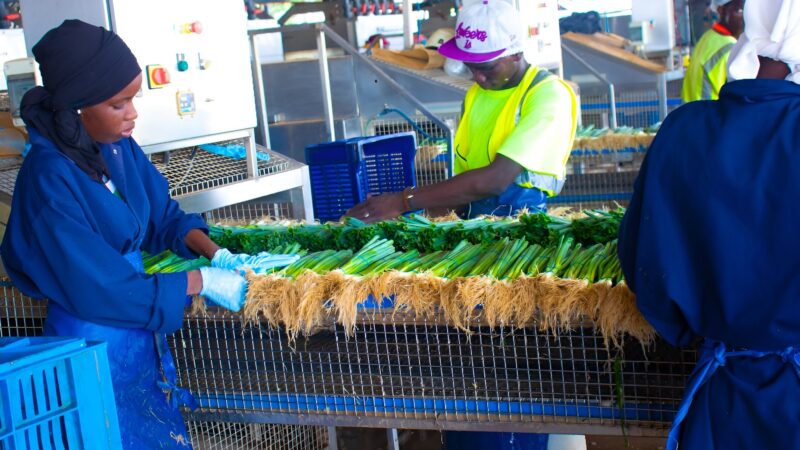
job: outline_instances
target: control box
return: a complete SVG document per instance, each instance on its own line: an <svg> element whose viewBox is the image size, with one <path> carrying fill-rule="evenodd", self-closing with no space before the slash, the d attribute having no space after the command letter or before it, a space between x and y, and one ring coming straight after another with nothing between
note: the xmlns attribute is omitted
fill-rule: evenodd
<svg viewBox="0 0 800 450"><path fill-rule="evenodd" d="M632 0L632 24L641 24L642 36L632 36L635 38L642 38L640 42L643 44L643 50L647 53L662 52L672 50L675 45L675 12L673 0Z"/></svg>
<svg viewBox="0 0 800 450"><path fill-rule="evenodd" d="M25 126L21 116L20 107L22 99L26 92L36 86L42 84L37 64L33 58L21 58L7 61L3 64L4 81L7 87L9 98L11 116L13 125L20 128Z"/></svg>
<svg viewBox="0 0 800 450"><path fill-rule="evenodd" d="M65 18L75 18L115 31L130 47L142 68L143 77L142 90L134 101L139 114L133 136L146 151L160 151L183 147L189 141L195 143L207 136L209 141L234 132L250 132L256 125L255 102L250 59L246 12L241 2L208 0L83 0L79 1L47 0L21 0L21 10L25 20L25 39L28 52L48 30L59 25Z"/></svg>

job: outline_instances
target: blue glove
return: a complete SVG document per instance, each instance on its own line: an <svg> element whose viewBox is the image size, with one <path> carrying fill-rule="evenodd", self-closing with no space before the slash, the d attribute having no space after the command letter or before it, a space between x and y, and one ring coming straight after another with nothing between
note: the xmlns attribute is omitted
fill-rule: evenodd
<svg viewBox="0 0 800 450"><path fill-rule="evenodd" d="M227 157L237 159L244 159L246 156L246 148L241 145L226 145L204 144L199 147L208 152ZM270 155L267 153L256 151L256 159L263 161L269 161Z"/></svg>
<svg viewBox="0 0 800 450"><path fill-rule="evenodd" d="M235 312L240 311L245 302L245 296L247 288L247 282L244 277L235 271L211 267L200 267L200 272L202 277L203 287L199 294L215 304Z"/></svg>
<svg viewBox="0 0 800 450"><path fill-rule="evenodd" d="M248 259L243 266L252 270L258 274L264 273L272 269L288 266L298 260L301 256L294 254L271 254L267 252L262 252Z"/></svg>
<svg viewBox="0 0 800 450"><path fill-rule="evenodd" d="M214 255L211 262L213 267L235 270L243 272L247 269L251 270L258 274L262 274L274 268L287 266L298 260L300 256L293 254L271 254L267 252L262 252L253 256L245 254L233 254L226 249L220 249Z"/></svg>
<svg viewBox="0 0 800 450"><path fill-rule="evenodd" d="M235 270L244 264L246 260L250 258L250 255L246 254L234 254L224 248L222 248L216 251L211 260L211 265L212 267Z"/></svg>

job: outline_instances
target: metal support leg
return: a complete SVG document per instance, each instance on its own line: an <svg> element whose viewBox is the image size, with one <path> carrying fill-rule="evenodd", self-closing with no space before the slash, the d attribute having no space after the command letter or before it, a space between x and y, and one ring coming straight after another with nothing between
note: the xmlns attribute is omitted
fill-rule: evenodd
<svg viewBox="0 0 800 450"><path fill-rule="evenodd" d="M411 0L404 0L403 5L403 24L404 48L409 49L413 47L414 43L413 33L412 28L412 18L413 4Z"/></svg>
<svg viewBox="0 0 800 450"><path fill-rule="evenodd" d="M667 85L666 74L663 73L658 76L657 87L658 97L659 113L659 117L662 122L665 119L668 113L667 92Z"/></svg>
<svg viewBox="0 0 800 450"><path fill-rule="evenodd" d="M609 111L610 115L609 119L610 129L617 129L617 119L616 102L615 89L614 84L610 83L608 84L609 98Z"/></svg>
<svg viewBox="0 0 800 450"><path fill-rule="evenodd" d="M336 141L335 133L334 120L332 108L332 97L328 63L325 32L322 27L318 27L317 32L317 42L320 70L326 127L330 141Z"/></svg>
<svg viewBox="0 0 800 450"><path fill-rule="evenodd" d="M328 445L327 450L338 450L337 437L336 432L336 428L334 427L327 427L328 441Z"/></svg>
<svg viewBox="0 0 800 450"><path fill-rule="evenodd" d="M261 129L261 135L256 140L260 144L267 148L271 148L269 135L267 111L263 81L263 74L257 45L258 35L252 34L249 37L250 42L252 71L256 106L257 123Z"/></svg>
<svg viewBox="0 0 800 450"><path fill-rule="evenodd" d="M252 130L251 130L248 135L247 139L245 140L246 156L246 163L247 173L248 179L256 178L258 176L257 159L257 151L254 134Z"/></svg>
<svg viewBox="0 0 800 450"><path fill-rule="evenodd" d="M387 450L400 450L400 446L399 441L397 429L392 428L387 430L387 439L388 441Z"/></svg>
<svg viewBox="0 0 800 450"><path fill-rule="evenodd" d="M307 166L302 168L302 199L304 211L304 219L308 222L313 222L315 218L314 218L312 194L311 191L309 170Z"/></svg>
<svg viewBox="0 0 800 450"><path fill-rule="evenodd" d="M617 128L616 105L615 90L614 86L605 76L586 61L572 49L563 43L562 44L562 50L576 60L581 65L586 68L589 72L608 86L610 111L609 118L609 126L613 129Z"/></svg>

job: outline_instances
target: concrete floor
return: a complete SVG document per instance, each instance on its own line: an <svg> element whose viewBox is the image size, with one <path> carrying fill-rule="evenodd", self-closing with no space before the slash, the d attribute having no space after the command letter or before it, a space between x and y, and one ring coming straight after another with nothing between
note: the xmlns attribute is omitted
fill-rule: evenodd
<svg viewBox="0 0 800 450"><path fill-rule="evenodd" d="M337 428L339 450L387 450L387 442L386 431L382 429L364 428ZM665 438L646 438L638 437L626 439L622 437L612 436L591 436L587 437L587 450L663 450L665 446ZM400 450L441 450L443 442L441 433L428 430L399 430Z"/></svg>

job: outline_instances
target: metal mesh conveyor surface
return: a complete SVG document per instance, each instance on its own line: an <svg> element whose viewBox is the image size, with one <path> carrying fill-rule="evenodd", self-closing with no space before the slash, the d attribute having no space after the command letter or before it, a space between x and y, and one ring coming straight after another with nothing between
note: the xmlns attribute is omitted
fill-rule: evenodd
<svg viewBox="0 0 800 450"><path fill-rule="evenodd" d="M645 148L629 148L616 150L577 150L573 151L567 163L567 178L563 189L558 196L548 199L547 204L549 208L565 206L581 210L588 209L611 209L621 206L627 206L633 193L633 186L646 153Z"/></svg>
<svg viewBox="0 0 800 450"><path fill-rule="evenodd" d="M47 311L46 302L40 301L36 301L24 295L18 290L12 286L8 280L0 281L0 286L2 297L0 297L0 337L13 337L36 336L41 335Z"/></svg>
<svg viewBox="0 0 800 450"><path fill-rule="evenodd" d="M191 147L174 151L158 153L151 155L151 159L156 168L164 175L168 182L171 196L179 197L202 191L208 190L247 179L246 163L244 159L236 159L207 152L197 147ZM297 167L298 163L294 162L279 154L266 149L259 149L259 152L269 155L269 160L258 160L258 168L260 176L276 174ZM0 191L12 195L18 172L22 162L22 158L0 158Z"/></svg>
<svg viewBox="0 0 800 450"><path fill-rule="evenodd" d="M343 328L333 324L313 336L290 342L281 330L241 325L238 319L222 314L187 318L184 328L173 338L180 381L194 393L202 406L198 417L224 417L230 413L253 421L276 420L291 422L302 416L303 423L370 426L379 427L574 432L607 434L620 433L622 422L637 433L648 435L664 434L682 397L683 387L696 359L694 351L673 349L661 343L645 352L638 342L626 342L623 351L607 350L601 338L589 328L580 328L554 336L533 328L514 330L479 327L468 333L443 325L440 317L424 322L406 314L365 310L361 315L354 335L348 338Z"/></svg>
<svg viewBox="0 0 800 450"><path fill-rule="evenodd" d="M437 83L442 85L460 90L465 93L474 83L471 78L453 76L446 73L442 68L421 70L411 68L374 58L371 59L402 72Z"/></svg>
<svg viewBox="0 0 800 450"><path fill-rule="evenodd" d="M204 216L207 221L214 222L248 223L264 219L280 219L294 216L294 211L293 204L288 202L274 202L258 199L250 201L224 207L205 212Z"/></svg>
<svg viewBox="0 0 800 450"><path fill-rule="evenodd" d="M529 328L513 330L509 328L490 329L476 324L469 333L445 325L441 315L423 321L405 313L373 309L361 311L354 334L348 337L343 327L330 323L313 336L290 341L282 330L243 324L239 318L213 308L204 317L187 314L183 328L170 338L180 385L189 389L202 407L196 412L186 413L190 422L301 423L305 425L464 429L468 430L621 434L623 421L630 435L664 435L680 401L683 388L696 360L696 351L674 349L660 342L644 350L638 342L625 342L622 349L608 349L593 329L580 325L556 335ZM40 335L46 311L45 303L28 299L6 284L0 306L0 336Z"/></svg>
<svg viewBox="0 0 800 450"><path fill-rule="evenodd" d="M22 157L15 157L13 158L0 158L0 191L11 196L12 196L18 173L22 163Z"/></svg>
<svg viewBox="0 0 800 450"><path fill-rule="evenodd" d="M187 423L187 429L192 439L193 448L197 450L319 450L327 448L328 444L327 430L323 427L305 426L295 426L268 424L248 424L217 422L192 422Z"/></svg>
<svg viewBox="0 0 800 450"><path fill-rule="evenodd" d="M443 140L447 138L447 130L443 129L422 115L415 115L408 118L416 124L418 129L406 120L396 116L389 116L367 121L366 126L366 133L377 136L412 131L416 131L417 151L415 158L415 169L417 186L423 186L443 181L449 178L449 159L447 142ZM455 129L460 118L458 113L439 115L440 119Z"/></svg>
<svg viewBox="0 0 800 450"><path fill-rule="evenodd" d="M197 147L192 147L173 151L153 154L151 159L155 166L165 177L169 183L170 194L175 197L181 196L207 190L245 180L247 176L246 163L245 159L236 159L211 153ZM290 160L277 153L264 149L259 149L259 152L269 155L269 160L258 160L258 167L259 175L272 175L287 170L292 166ZM229 143L219 143L224 146Z"/></svg>

